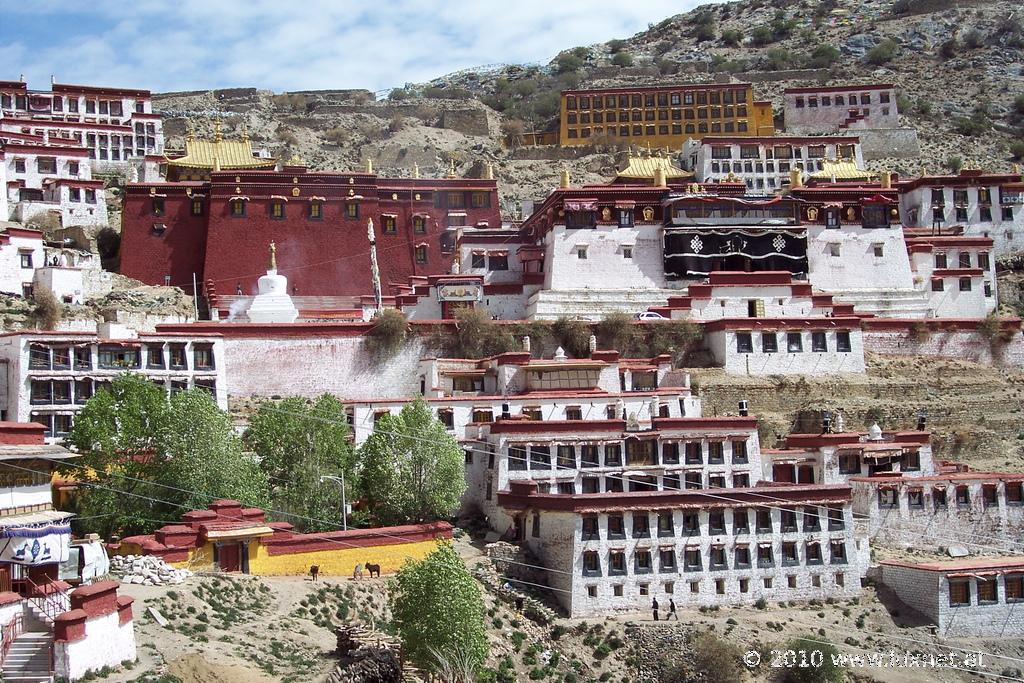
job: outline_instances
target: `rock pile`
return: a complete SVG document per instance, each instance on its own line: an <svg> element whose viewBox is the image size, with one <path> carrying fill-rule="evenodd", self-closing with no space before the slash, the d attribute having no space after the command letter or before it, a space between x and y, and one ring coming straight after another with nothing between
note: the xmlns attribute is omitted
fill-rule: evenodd
<svg viewBox="0 0 1024 683"><path fill-rule="evenodd" d="M192 572L186 569L177 569L169 565L159 557L138 555L127 555L110 557L110 573L121 578L121 582L127 584L156 585L173 585L182 583L191 576Z"/></svg>

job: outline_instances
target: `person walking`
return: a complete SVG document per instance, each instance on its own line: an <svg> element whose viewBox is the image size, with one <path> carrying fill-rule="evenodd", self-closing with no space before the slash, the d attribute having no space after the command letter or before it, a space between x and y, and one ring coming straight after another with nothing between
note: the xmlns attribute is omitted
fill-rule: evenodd
<svg viewBox="0 0 1024 683"><path fill-rule="evenodd" d="M676 606L673 598L670 598L669 607L668 613L666 617L666 621L674 617L678 622L678 616L676 610Z"/></svg>
<svg viewBox="0 0 1024 683"><path fill-rule="evenodd" d="M656 599L657 598L652 598L652 605L653 617L654 621L659 621L659 604Z"/></svg>

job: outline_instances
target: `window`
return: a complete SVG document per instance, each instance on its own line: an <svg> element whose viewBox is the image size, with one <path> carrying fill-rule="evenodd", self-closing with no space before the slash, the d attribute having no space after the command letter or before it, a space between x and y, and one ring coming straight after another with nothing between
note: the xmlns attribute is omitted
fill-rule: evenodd
<svg viewBox="0 0 1024 683"><path fill-rule="evenodd" d="M797 515L794 509L781 509L781 524L783 533L797 531Z"/></svg>
<svg viewBox="0 0 1024 683"><path fill-rule="evenodd" d="M859 473L861 468L859 455L855 453L839 453L838 460L839 470L840 474L855 474Z"/></svg>
<svg viewBox="0 0 1024 683"><path fill-rule="evenodd" d="M161 369L165 367L165 364L162 344L151 344L146 346L146 367L152 369Z"/></svg>
<svg viewBox="0 0 1024 683"><path fill-rule="evenodd" d="M633 255L633 251L632 247L623 247L622 252L624 259L632 259Z"/></svg>
<svg viewBox="0 0 1024 683"><path fill-rule="evenodd" d="M560 469L576 469L576 462L575 447L571 445L559 445L556 447L557 459L557 467Z"/></svg>
<svg viewBox="0 0 1024 683"><path fill-rule="evenodd" d="M323 218L323 202L316 200L312 200L309 205L308 219L318 220Z"/></svg>
<svg viewBox="0 0 1024 683"><path fill-rule="evenodd" d="M507 252L493 252L488 254L488 259L489 269L493 271L507 271L509 268Z"/></svg>
<svg viewBox="0 0 1024 683"><path fill-rule="evenodd" d="M535 538L540 537L540 515L534 514L532 521L531 536ZM472 451L466 451L467 459L467 464L472 464Z"/></svg>
<svg viewBox="0 0 1024 683"><path fill-rule="evenodd" d="M843 509L839 507L829 507L828 514L828 531L841 530L845 527Z"/></svg>
<svg viewBox="0 0 1024 683"><path fill-rule="evenodd" d="M33 255L31 251L27 252L19 252L20 264L21 268L29 269L33 268Z"/></svg>
<svg viewBox="0 0 1024 683"><path fill-rule="evenodd" d="M598 593L597 592L597 585L587 585L587 591L588 597L592 598L596 598Z"/></svg>
<svg viewBox="0 0 1024 683"><path fill-rule="evenodd" d="M982 484L982 500L984 508L994 507L998 506L998 500L996 484L990 483Z"/></svg>
<svg viewBox="0 0 1024 683"><path fill-rule="evenodd" d="M920 451L905 451L901 457L901 471L920 471L921 467L920 460Z"/></svg>
<svg viewBox="0 0 1024 683"><path fill-rule="evenodd" d="M454 430L454 414L452 409L448 408L443 408L437 410L437 417L447 430ZM512 451L521 451L521 458L525 469L525 451L520 450L522 449L510 448L509 453L511 459L520 453Z"/></svg>
<svg viewBox="0 0 1024 683"><path fill-rule="evenodd" d="M700 533L699 516L697 512L689 511L683 512L683 531L685 535L696 535Z"/></svg>
<svg viewBox="0 0 1024 683"><path fill-rule="evenodd" d="M736 545L734 552L734 569L745 569L750 568L750 557L749 546L745 545Z"/></svg>
<svg viewBox="0 0 1024 683"><path fill-rule="evenodd" d="M605 466L621 466L622 462L622 452L620 444L607 444L605 447Z"/></svg>
<svg viewBox="0 0 1024 683"><path fill-rule="evenodd" d="M758 545L757 554L757 566L760 568L769 568L774 566L772 547L770 543L763 543Z"/></svg>
<svg viewBox="0 0 1024 683"><path fill-rule="evenodd" d="M892 488L880 488L878 492L878 505L880 509L896 509L898 506L898 496L896 490Z"/></svg>
<svg viewBox="0 0 1024 683"><path fill-rule="evenodd" d="M874 257L877 258L882 258L884 255L884 245L880 243L876 243L872 245Z"/></svg>
<svg viewBox="0 0 1024 683"><path fill-rule="evenodd" d="M50 380L31 380L31 391L30 402L33 404L48 404L52 403L52 386Z"/></svg>
<svg viewBox="0 0 1024 683"><path fill-rule="evenodd" d="M131 347L111 346L100 346L98 353L98 364L101 369L139 368L140 356L139 349Z"/></svg>
<svg viewBox="0 0 1024 683"><path fill-rule="evenodd" d="M737 353L744 354L748 354L753 352L752 335L748 332L736 332Z"/></svg>
<svg viewBox="0 0 1024 683"><path fill-rule="evenodd" d="M1020 482L1005 482L1005 489L1006 505L1019 506L1024 502L1024 485Z"/></svg>
<svg viewBox="0 0 1024 683"><path fill-rule="evenodd" d="M246 214L246 202L241 199L233 199L230 203L230 215L233 217L244 217Z"/></svg>
<svg viewBox="0 0 1024 683"><path fill-rule="evenodd" d="M587 247L578 247L576 251L578 259L583 260L587 259Z"/></svg>
<svg viewBox="0 0 1024 683"><path fill-rule="evenodd" d="M424 245L418 245L415 249L415 259L417 264L427 264L427 247Z"/></svg>
<svg viewBox="0 0 1024 683"><path fill-rule="evenodd" d="M748 459L747 442L742 440L735 440L731 442L732 450L732 464L748 464Z"/></svg>
<svg viewBox="0 0 1024 683"><path fill-rule="evenodd" d="M91 349L88 347L74 347L74 367L76 370L91 369L92 367Z"/></svg>
<svg viewBox="0 0 1024 683"><path fill-rule="evenodd" d="M952 607L970 605L970 587L969 580L965 579L949 579L949 605Z"/></svg>
<svg viewBox="0 0 1024 683"><path fill-rule="evenodd" d="M724 443L720 441L711 441L708 445L708 465L724 464Z"/></svg>
<svg viewBox="0 0 1024 683"><path fill-rule="evenodd" d="M959 280L959 291L963 292L967 292L971 291L972 287L971 277L960 277Z"/></svg>
<svg viewBox="0 0 1024 683"><path fill-rule="evenodd" d="M75 381L74 386L75 397L74 402L81 405L87 402L94 394L92 379L86 379L80 379Z"/></svg>
<svg viewBox="0 0 1024 683"><path fill-rule="evenodd" d="M471 416L471 421L474 423L489 423L493 422L493 411L489 408L473 408Z"/></svg>
<svg viewBox="0 0 1024 683"><path fill-rule="evenodd" d="M763 353L776 353L778 350L778 342L776 333L772 332L767 332L761 334L762 348Z"/></svg>
<svg viewBox="0 0 1024 683"><path fill-rule="evenodd" d="M812 352L827 352L827 346L826 333L822 332L812 332Z"/></svg>
<svg viewBox="0 0 1024 683"><path fill-rule="evenodd" d="M481 269L486 268L486 255L482 252L473 252L471 255L471 269Z"/></svg>
<svg viewBox="0 0 1024 683"><path fill-rule="evenodd" d="M675 551L672 549L663 549L659 551L660 572L676 572L676 564Z"/></svg>
<svg viewBox="0 0 1024 683"><path fill-rule="evenodd" d="M581 467L590 468L599 467L598 445L583 445L581 448Z"/></svg>
<svg viewBox="0 0 1024 683"><path fill-rule="evenodd" d="M619 513L618 515L609 515L607 525L609 539L625 539L624 517Z"/></svg>
<svg viewBox="0 0 1024 683"><path fill-rule="evenodd" d="M634 538L644 538L650 536L650 519L646 513L634 513L632 519L632 530Z"/></svg>
<svg viewBox="0 0 1024 683"><path fill-rule="evenodd" d="M397 234L397 224L396 217L392 215L382 215L382 234Z"/></svg>
<svg viewBox="0 0 1024 683"><path fill-rule="evenodd" d="M643 574L650 573L652 569L651 553L647 550L636 550L634 553L634 572L637 574Z"/></svg>
<svg viewBox="0 0 1024 683"><path fill-rule="evenodd" d="M790 353L795 353L802 352L802 334L798 332L787 333L787 351Z"/></svg>
<svg viewBox="0 0 1024 683"><path fill-rule="evenodd" d="M699 442L686 442L684 449L685 464L691 465L694 464L703 464L703 459L701 443Z"/></svg>
<svg viewBox="0 0 1024 683"><path fill-rule="evenodd" d="M923 490L919 489L912 489L908 491L908 507L911 509L923 509L924 505L924 499Z"/></svg>
<svg viewBox="0 0 1024 683"><path fill-rule="evenodd" d="M600 562L598 553L595 551L585 551L583 554L583 576L599 576L601 571L600 568Z"/></svg>
<svg viewBox="0 0 1024 683"><path fill-rule="evenodd" d="M701 568L701 555L699 547L687 547L684 551L684 571L699 571Z"/></svg>
<svg viewBox="0 0 1024 683"><path fill-rule="evenodd" d="M795 542L782 542L782 566L793 566L799 564L799 558L797 550L797 546Z"/></svg>
<svg viewBox="0 0 1024 683"><path fill-rule="evenodd" d="M625 553L621 551L610 551L609 556L609 575L623 575L627 574Z"/></svg>
<svg viewBox="0 0 1024 683"><path fill-rule="evenodd" d="M414 233L421 234L426 233L426 221L424 217L418 215L413 217L413 227Z"/></svg>
<svg viewBox="0 0 1024 683"><path fill-rule="evenodd" d="M847 562L846 549L846 545L844 541L830 541L831 563L834 564L844 564Z"/></svg>
<svg viewBox="0 0 1024 683"><path fill-rule="evenodd" d="M841 247L840 243L829 243L829 253L831 257L841 257Z"/></svg>
<svg viewBox="0 0 1024 683"><path fill-rule="evenodd" d="M710 534L722 534L726 533L725 518L725 514L723 510L713 510L708 513L708 528Z"/></svg>
<svg viewBox="0 0 1024 683"><path fill-rule="evenodd" d="M346 205L346 217L350 219L357 219L359 216L359 205L354 202L348 202Z"/></svg>
<svg viewBox="0 0 1024 683"><path fill-rule="evenodd" d="M692 471L684 473L684 483L685 489L692 489L694 490L703 488L703 484L702 473L699 471Z"/></svg>
<svg viewBox="0 0 1024 683"><path fill-rule="evenodd" d="M733 513L733 534L749 533L749 516L747 510L744 508L736 508Z"/></svg>
<svg viewBox="0 0 1024 683"><path fill-rule="evenodd" d="M196 344L193 348L193 361L195 370L210 370L214 369L214 355L212 345L204 344Z"/></svg>
<svg viewBox="0 0 1024 683"><path fill-rule="evenodd" d="M808 541L806 545L806 564L823 564L823 560L820 542L816 541Z"/></svg>
<svg viewBox="0 0 1024 683"><path fill-rule="evenodd" d="M821 531L820 518L818 512L818 508L814 507L805 507L803 511L803 528L804 532L808 532Z"/></svg>
<svg viewBox="0 0 1024 683"><path fill-rule="evenodd" d="M944 291L944 280L940 278L935 278L931 280L931 290L937 292Z"/></svg>
<svg viewBox="0 0 1024 683"><path fill-rule="evenodd" d="M1015 575L1008 574L1004 576L1005 594L1005 599L1007 603L1020 602L1024 599L1024 575L1019 574Z"/></svg>
<svg viewBox="0 0 1024 683"><path fill-rule="evenodd" d="M773 525L771 517L771 510L759 509L756 512L756 533L761 534L768 534L773 533Z"/></svg>
<svg viewBox="0 0 1024 683"><path fill-rule="evenodd" d="M840 331L836 333L836 347L838 352L843 353L847 353L851 352L851 341L850 332L846 331Z"/></svg>

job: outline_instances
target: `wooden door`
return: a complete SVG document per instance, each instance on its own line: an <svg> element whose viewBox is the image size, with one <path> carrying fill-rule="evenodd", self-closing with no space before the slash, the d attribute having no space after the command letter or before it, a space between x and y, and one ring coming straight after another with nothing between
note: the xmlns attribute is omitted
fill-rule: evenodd
<svg viewBox="0 0 1024 683"><path fill-rule="evenodd" d="M219 560L219 566L222 571L229 572L236 572L240 570L240 551L238 543L225 544L220 547L218 556Z"/></svg>

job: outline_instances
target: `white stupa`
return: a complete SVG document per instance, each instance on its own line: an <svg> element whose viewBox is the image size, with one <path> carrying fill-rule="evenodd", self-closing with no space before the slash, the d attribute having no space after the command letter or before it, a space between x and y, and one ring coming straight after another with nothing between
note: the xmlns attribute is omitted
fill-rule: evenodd
<svg viewBox="0 0 1024 683"><path fill-rule="evenodd" d="M248 319L254 323L275 323L279 322L290 323L295 321L298 316L298 312L288 292L288 282L286 277L277 273L276 250L275 242L270 242L270 264L266 275L259 278L258 283L258 294L254 298L247 312Z"/></svg>

